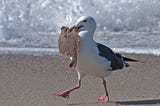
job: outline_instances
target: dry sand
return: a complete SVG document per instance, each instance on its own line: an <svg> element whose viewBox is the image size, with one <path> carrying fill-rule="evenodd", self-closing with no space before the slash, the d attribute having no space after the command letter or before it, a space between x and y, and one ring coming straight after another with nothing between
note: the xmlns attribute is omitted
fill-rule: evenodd
<svg viewBox="0 0 160 106"><path fill-rule="evenodd" d="M72 92L68 100L60 97L55 96L52 94L62 91L75 85L77 80L77 76L75 71L68 68L69 61L68 59L58 55L33 56L29 55L15 55L0 55L0 106L122 106L128 106L126 105L134 106L145 105L149 106L152 105L156 106L160 106L160 57L156 56L148 55L144 55L126 54L126 56L144 61L144 63L130 63L130 67L123 70L116 71L110 76L106 78L111 102L109 103L95 103L96 99L104 93L102 82L100 79L89 76L85 77L82 81L82 86L79 90Z"/></svg>

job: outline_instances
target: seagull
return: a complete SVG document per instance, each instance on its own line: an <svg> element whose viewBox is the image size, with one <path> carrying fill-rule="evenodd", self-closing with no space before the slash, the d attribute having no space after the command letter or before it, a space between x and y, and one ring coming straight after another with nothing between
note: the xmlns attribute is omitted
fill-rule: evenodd
<svg viewBox="0 0 160 106"><path fill-rule="evenodd" d="M118 53L115 53L108 47L95 41L93 38L96 28L96 22L94 18L90 16L83 16L79 18L75 24L79 29L78 28L78 33L81 39L80 42L80 46L79 51L77 55L77 64L75 68L77 72L78 76L78 81L77 85L72 88L71 88L60 93L56 93L53 95L57 95L64 98L69 98L69 94L73 91L81 87L81 81L84 76L89 75L96 77L98 77L102 79L105 92L105 94L97 99L97 102L108 102L109 100L109 94L107 90L107 86L106 84L105 77L111 75L112 71L119 70L117 69L122 69L129 66L128 62L126 61L137 62L137 60L131 59L123 56Z"/></svg>

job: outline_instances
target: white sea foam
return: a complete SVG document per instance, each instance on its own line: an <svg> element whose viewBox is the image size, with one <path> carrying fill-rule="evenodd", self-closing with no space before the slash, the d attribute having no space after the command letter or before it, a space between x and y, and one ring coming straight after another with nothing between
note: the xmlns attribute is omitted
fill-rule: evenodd
<svg viewBox="0 0 160 106"><path fill-rule="evenodd" d="M39 48L48 48L52 47L53 48L57 47L57 41L61 26L65 25L69 26L73 25L78 18L83 15L88 15L93 16L96 20L97 24L97 28L95 38L97 41L102 43L110 47L115 48L122 48L122 50L126 50L125 48L131 49L134 48L140 48L144 52L145 50L149 51L149 50L157 52L159 51L160 43L160 0L64 0L46 0L1 0L0 5L0 46L3 47L15 47L15 48L19 47L23 48L27 47L34 48L32 47ZM138 50L140 49L135 49L135 53Z"/></svg>
<svg viewBox="0 0 160 106"><path fill-rule="evenodd" d="M57 55L58 54L59 56L59 52L58 48L12 48L0 47L0 53L1 55L6 54L18 54L33 55L55 55L55 54ZM144 49L136 48L112 48L113 51L117 53L127 53L142 54L149 54L153 55L160 56L160 49L152 49L142 48Z"/></svg>
<svg viewBox="0 0 160 106"><path fill-rule="evenodd" d="M6 47L0 47L0 54L19 54L34 55L51 55L58 54L58 52L59 52L57 48L20 48Z"/></svg>
<svg viewBox="0 0 160 106"><path fill-rule="evenodd" d="M154 49L142 48L144 49L140 48L113 48L112 47L113 51L120 53L128 53L141 54L149 54L153 55L160 56L160 49Z"/></svg>

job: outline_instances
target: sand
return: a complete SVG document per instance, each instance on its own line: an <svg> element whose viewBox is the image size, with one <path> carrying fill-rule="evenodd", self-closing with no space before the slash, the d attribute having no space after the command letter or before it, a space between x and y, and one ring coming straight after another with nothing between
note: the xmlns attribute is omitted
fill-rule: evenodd
<svg viewBox="0 0 160 106"><path fill-rule="evenodd" d="M82 81L82 87L76 91L72 92L68 100L60 97L55 96L52 94L62 91L75 85L77 80L77 75L75 70L68 68L69 61L67 57L63 57L58 55L53 55L37 56L25 55L12 54L8 55L0 55L0 106L128 106L126 105L133 106L137 106L141 105L142 106L160 106L160 57L156 56L148 55L144 55L126 54L126 56L133 58L138 59L144 62L136 63L130 63L130 67L125 69L116 71L112 73L112 75L106 78L111 102L107 103L96 103L97 98L103 95L104 91L101 79L89 76L86 76Z"/></svg>

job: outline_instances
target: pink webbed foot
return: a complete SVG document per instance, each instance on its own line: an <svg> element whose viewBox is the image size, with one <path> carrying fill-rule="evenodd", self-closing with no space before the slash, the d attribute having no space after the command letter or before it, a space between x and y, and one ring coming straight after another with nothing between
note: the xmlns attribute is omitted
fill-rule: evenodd
<svg viewBox="0 0 160 106"><path fill-rule="evenodd" d="M69 98L70 91L69 93L69 91L65 91L61 93L57 93L53 94L67 99Z"/></svg>
<svg viewBox="0 0 160 106"><path fill-rule="evenodd" d="M101 97L97 99L97 102L101 103L108 102L109 102L109 97L106 95L105 95L101 96Z"/></svg>
<svg viewBox="0 0 160 106"><path fill-rule="evenodd" d="M79 78L78 84L74 87L70 89L64 91L60 93L57 93L53 94L67 99L69 98L70 91L71 92L79 88L80 88L81 84L81 80L80 75L78 72Z"/></svg>

